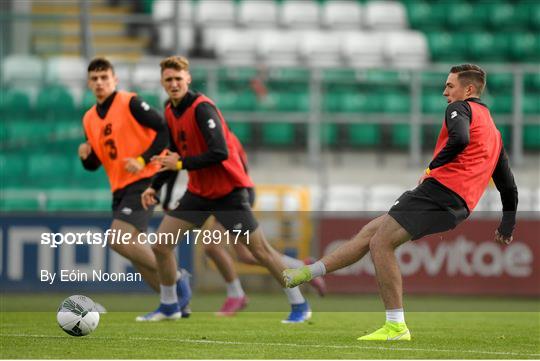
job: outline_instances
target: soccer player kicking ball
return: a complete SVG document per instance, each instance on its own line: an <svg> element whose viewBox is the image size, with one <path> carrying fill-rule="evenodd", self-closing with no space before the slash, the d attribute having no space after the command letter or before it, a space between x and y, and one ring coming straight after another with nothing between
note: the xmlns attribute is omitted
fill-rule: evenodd
<svg viewBox="0 0 540 361"><path fill-rule="evenodd" d="M517 189L500 134L496 128L488 109L479 99L486 85L485 72L479 67L470 63L452 67L448 76L443 94L447 99L448 104L445 117L436 145L433 159L416 188L401 195L388 213L371 221L351 240L316 263L299 269L288 269L283 272L283 277L288 287L295 287L313 278L342 268L356 262L370 252L375 268L379 291L386 310L386 322L383 327L370 334L363 336L357 340L410 340L411 336L405 322L402 300L402 280L394 249L411 239L415 240L427 235L450 230L467 218L474 209L492 178L501 196L503 207L502 221L495 233L495 242L506 245L511 242L516 219L516 212L518 200Z"/></svg>
<svg viewBox="0 0 540 361"><path fill-rule="evenodd" d="M85 114L83 120L84 132L88 141L79 145L78 154L85 169L95 171L103 164L110 183L113 199L112 206L114 218L110 229L127 234L131 234L131 240L136 240L139 232L145 232L152 214L152 208L144 210L139 200L141 195L151 182L151 177L161 168L158 164L150 163L151 157L158 154L166 147L168 140L168 133L166 125L161 115L133 93L115 90L118 83L112 64L106 58L94 58L88 66L88 86L95 96L97 104L93 105ZM156 260L151 248L137 243L127 244L109 243L110 247L116 252L130 260L137 270L154 290L159 291L159 279ZM179 299L186 318L189 314L188 306L191 296L188 277L181 277L181 271L178 271L177 279Z"/></svg>
<svg viewBox="0 0 540 361"><path fill-rule="evenodd" d="M247 188L254 187L243 167L238 150L231 140L231 133L222 115L212 101L204 95L188 91L191 80L188 60L178 55L164 59L161 63L161 82L170 99L165 111L166 117L172 140L170 152L164 156L154 157L162 166L162 171L153 180L152 185L142 193L142 203L145 208L156 204L156 194L166 178L183 169L187 170L189 179L187 189L176 208L166 214L157 232L161 234L176 234L189 231L195 227L199 228L212 214L223 228L246 244L259 263L267 268L274 277L281 285L285 286L281 274L286 267L280 258L266 240L263 233L256 220L249 204ZM178 309L175 278L176 262L174 255L175 242L162 242L152 247L157 260L160 279L160 305L157 310L139 318L141 322L177 318ZM303 322L311 317L310 307L298 288L283 288L291 305L291 311L284 323L294 323Z"/></svg>

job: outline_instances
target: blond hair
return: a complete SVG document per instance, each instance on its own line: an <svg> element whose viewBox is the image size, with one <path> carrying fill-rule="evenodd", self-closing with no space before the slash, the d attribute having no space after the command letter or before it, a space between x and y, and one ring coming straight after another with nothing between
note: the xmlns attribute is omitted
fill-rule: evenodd
<svg viewBox="0 0 540 361"><path fill-rule="evenodd" d="M189 71L189 63L188 59L182 56L171 56L162 60L160 63L161 72L162 72L166 69L184 70Z"/></svg>

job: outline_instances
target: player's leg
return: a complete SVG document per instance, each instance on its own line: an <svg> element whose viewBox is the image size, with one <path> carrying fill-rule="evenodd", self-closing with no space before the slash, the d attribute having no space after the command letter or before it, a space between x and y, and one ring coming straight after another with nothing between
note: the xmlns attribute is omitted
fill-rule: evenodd
<svg viewBox="0 0 540 361"><path fill-rule="evenodd" d="M335 271L357 262L369 252L369 245L371 239L381 225L385 216L381 216L367 223L350 241L345 243L331 253L325 256L320 260L310 265L294 269L288 269L283 272L283 276L288 287L294 287L313 279Z"/></svg>
<svg viewBox="0 0 540 361"><path fill-rule="evenodd" d="M281 322L285 323L300 323L308 320L311 316L311 310L308 303L303 296L299 288L287 288L281 275L286 266L281 258L279 253L273 249L266 239L260 226L250 232L249 236L242 239L250 251L261 265L268 269L277 282L282 286L285 293L291 306L291 311L286 319Z"/></svg>
<svg viewBox="0 0 540 361"><path fill-rule="evenodd" d="M159 292L159 277L157 271L157 264L151 248L145 245L136 243L127 245L123 244L111 243L109 245L111 249L131 261L136 270L140 273L145 281L151 288L157 292ZM135 241L140 233L135 226L122 220L114 219L111 226L111 230L115 230L131 234L131 239Z"/></svg>
<svg viewBox="0 0 540 361"><path fill-rule="evenodd" d="M411 336L405 322L402 300L402 279L399 267L394 251L397 247L411 239L411 235L390 215L385 215L381 225L371 239L369 245L370 252L375 268L377 280L381 297L385 306L386 314L386 322L383 327L370 334L358 338L358 340L410 340Z"/></svg>
<svg viewBox="0 0 540 361"><path fill-rule="evenodd" d="M159 242L152 246L152 250L154 254L157 264L157 272L159 276L160 290L160 305L157 310L146 315L137 318L137 321L151 321L174 320L178 319L182 317L181 307L177 291L178 274L176 256L174 251L180 239L177 240L175 236L190 230L193 226L188 222L181 219L166 215L163 219L157 231Z"/></svg>
<svg viewBox="0 0 540 361"><path fill-rule="evenodd" d="M225 244L215 244L212 242L209 244L204 246L205 253L215 264L226 283L227 292L227 296L219 311L215 314L219 316L232 316L247 306L248 300L243 289L235 267L233 259L227 250ZM215 220L215 217L211 216L204 224L203 229L216 230L221 231L222 235L226 231L221 224Z"/></svg>

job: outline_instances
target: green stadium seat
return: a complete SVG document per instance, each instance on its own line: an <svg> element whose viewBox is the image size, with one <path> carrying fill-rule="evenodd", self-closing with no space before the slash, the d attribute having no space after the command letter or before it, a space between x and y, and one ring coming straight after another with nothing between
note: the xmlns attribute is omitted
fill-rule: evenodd
<svg viewBox="0 0 540 361"><path fill-rule="evenodd" d="M528 73L524 74L524 78L525 86L527 90L533 92L540 93L540 72L536 72L538 73Z"/></svg>
<svg viewBox="0 0 540 361"><path fill-rule="evenodd" d="M471 59L484 62L498 62L505 61L507 58L509 43L509 37L504 33L498 33L495 35L488 32L475 32L467 34L469 46L468 54Z"/></svg>
<svg viewBox="0 0 540 361"><path fill-rule="evenodd" d="M428 149L431 151L433 150L438 138L441 128L441 124L426 124L422 126L422 146L424 149Z"/></svg>
<svg viewBox="0 0 540 361"><path fill-rule="evenodd" d="M30 96L21 90L13 89L6 89L2 94L0 98L0 114L4 121L19 120L24 120L28 119L31 112Z"/></svg>
<svg viewBox="0 0 540 361"><path fill-rule="evenodd" d="M250 144L252 141L252 124L247 122L227 122L228 125L231 131L235 134L242 144Z"/></svg>
<svg viewBox="0 0 540 361"><path fill-rule="evenodd" d="M443 62L447 63L452 62L461 62L466 60L467 56L466 54L469 46L466 34L460 33L453 33L441 31L435 31L426 33L432 61L437 62Z"/></svg>
<svg viewBox="0 0 540 361"><path fill-rule="evenodd" d="M24 121L12 121L7 124L7 132L10 141L17 142L28 142L43 141L51 138L54 134L55 129L53 124L45 122L36 122L32 123L22 120Z"/></svg>
<svg viewBox="0 0 540 361"><path fill-rule="evenodd" d="M408 1L406 6L409 24L412 28L424 31L429 30L434 30L443 29L446 15L445 11L445 7L440 4L432 4L426 1Z"/></svg>
<svg viewBox="0 0 540 361"><path fill-rule="evenodd" d="M337 124L329 123L325 123L321 124L321 141L323 145L336 145L337 143L339 132L339 128Z"/></svg>
<svg viewBox="0 0 540 361"><path fill-rule="evenodd" d="M440 93L428 93L422 95L422 112L428 114L433 114L440 115L440 117L444 117L444 113L447 106L446 99L442 96L442 92Z"/></svg>
<svg viewBox="0 0 540 361"><path fill-rule="evenodd" d="M512 113L513 107L513 99L511 95L500 94L496 96L496 98L489 107L490 111L495 117L498 114L508 114Z"/></svg>
<svg viewBox="0 0 540 361"><path fill-rule="evenodd" d="M295 124L291 123L277 122L267 123L262 124L262 140L265 145L289 146L297 143L296 131Z"/></svg>
<svg viewBox="0 0 540 361"><path fill-rule="evenodd" d="M536 32L540 31L540 5L538 2L532 1L529 4L530 8L528 9L529 17L529 29Z"/></svg>
<svg viewBox="0 0 540 361"><path fill-rule="evenodd" d="M219 108L224 111L252 111L256 109L257 103L257 99L254 93L250 91L241 93L234 92L220 93L216 100Z"/></svg>
<svg viewBox="0 0 540 361"><path fill-rule="evenodd" d="M383 106L382 111L385 113L406 113L410 112L410 95L403 93L387 93L381 95L383 99Z"/></svg>
<svg viewBox="0 0 540 361"><path fill-rule="evenodd" d="M457 1L455 2L445 2L441 3L441 6L445 7L444 11L446 15L446 26L448 30L458 29L462 30L474 28L482 28L484 24L483 25L484 16L478 16L479 14L475 13L475 9L470 3L466 2Z"/></svg>
<svg viewBox="0 0 540 361"><path fill-rule="evenodd" d="M510 34L510 40L509 53L511 59L517 62L540 62L540 35L530 32L519 32Z"/></svg>
<svg viewBox="0 0 540 361"><path fill-rule="evenodd" d="M379 124L348 124L347 127L347 136L349 144L353 146L358 146L362 147L367 146L374 146L380 144L381 140L381 130Z"/></svg>
<svg viewBox="0 0 540 361"><path fill-rule="evenodd" d="M340 99L341 103L339 109L344 112L378 112L382 111L382 101L380 95L376 94L369 94L361 93L355 92L357 93L349 93L340 95Z"/></svg>
<svg viewBox="0 0 540 361"><path fill-rule="evenodd" d="M421 72L421 79L424 90L424 92L429 91L433 91L435 90L441 94L445 84L448 76L448 72Z"/></svg>
<svg viewBox="0 0 540 361"><path fill-rule="evenodd" d="M536 124L525 124L523 131L523 144L526 149L530 149L539 150L540 148L540 125Z"/></svg>
<svg viewBox="0 0 540 361"><path fill-rule="evenodd" d="M55 187L64 183L71 181L72 169L68 156L59 154L35 154L30 156L28 163L28 174L29 182L35 186L48 188Z"/></svg>
<svg viewBox="0 0 540 361"><path fill-rule="evenodd" d="M492 93L508 93L512 91L514 78L512 73L496 73L494 72L487 75L487 84L486 89Z"/></svg>
<svg viewBox="0 0 540 361"><path fill-rule="evenodd" d="M524 95L523 102L523 112L526 114L540 114L540 103L538 94L527 93Z"/></svg>
<svg viewBox="0 0 540 361"><path fill-rule="evenodd" d="M194 67L196 68L190 68L190 73L192 77L192 82L190 86L190 88L198 92L201 92L206 93L208 88L207 87L207 80L208 72L206 69L202 68L198 68Z"/></svg>
<svg viewBox="0 0 540 361"><path fill-rule="evenodd" d="M44 88L39 92L35 108L35 118L42 120L49 120L56 121L60 120L73 119L74 117L78 117L75 113L75 107L73 97L67 89L59 85Z"/></svg>
<svg viewBox="0 0 540 361"><path fill-rule="evenodd" d="M78 107L81 118L92 106L96 104L96 100L95 97L91 91L87 91L83 94L81 102Z"/></svg>
<svg viewBox="0 0 540 361"><path fill-rule="evenodd" d="M523 29L527 27L527 20L528 16L527 7L517 4L512 4L508 2L499 2L490 0L476 6L484 7L487 14L487 25L492 29L496 31L507 31L513 29Z"/></svg>
<svg viewBox="0 0 540 361"><path fill-rule="evenodd" d="M508 149L510 147L511 143L511 138L512 134L511 125L507 124L496 124L497 128L501 134L504 146Z"/></svg>
<svg viewBox="0 0 540 361"><path fill-rule="evenodd" d="M103 167L101 167L95 171L89 171L84 168L80 160L76 155L74 152L74 155L70 156L69 159L71 170L74 177L68 181L64 183L66 187L73 188L81 187L93 189L108 189L110 188L107 176L105 172Z"/></svg>
<svg viewBox="0 0 540 361"><path fill-rule="evenodd" d="M269 93L267 97L259 101L259 109L269 111L280 111L297 112L295 111L307 112L309 109L309 94L305 93L298 93L284 92L280 93L275 92Z"/></svg>
<svg viewBox="0 0 540 361"><path fill-rule="evenodd" d="M397 147L401 148L405 148L409 146L410 140L410 124L394 124L391 128L391 145Z"/></svg>
<svg viewBox="0 0 540 361"><path fill-rule="evenodd" d="M25 156L20 154L12 153L2 153L0 156L0 188L10 187L11 186L15 187L19 187L27 181L27 167L28 167Z"/></svg>

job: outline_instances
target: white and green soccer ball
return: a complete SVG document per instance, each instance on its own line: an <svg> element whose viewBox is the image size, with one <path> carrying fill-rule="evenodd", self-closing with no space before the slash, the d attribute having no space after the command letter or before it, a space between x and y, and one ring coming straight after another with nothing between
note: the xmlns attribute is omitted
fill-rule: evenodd
<svg viewBox="0 0 540 361"><path fill-rule="evenodd" d="M58 310L57 317L57 321L59 325L64 331L70 335L79 337L88 335L96 329L99 323L100 317L99 313L96 308L96 304L88 297L80 295L74 295L65 299L61 304Z"/></svg>

